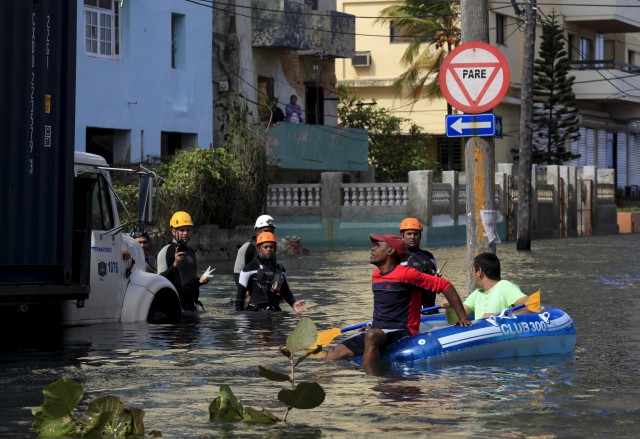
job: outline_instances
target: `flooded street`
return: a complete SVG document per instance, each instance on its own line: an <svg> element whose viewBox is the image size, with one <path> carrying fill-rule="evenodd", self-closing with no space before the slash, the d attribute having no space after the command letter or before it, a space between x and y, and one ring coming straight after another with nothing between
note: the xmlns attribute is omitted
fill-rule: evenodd
<svg viewBox="0 0 640 439"><path fill-rule="evenodd" d="M286 360L277 350L300 319L286 304L282 313L236 313L233 307L225 307L234 293L230 262L214 263L217 275L200 295L207 310L177 325L119 324L72 328L29 336L3 333L0 360L0 437L33 437L31 408L42 404L42 388L64 375L79 381L84 386L83 408L94 397L117 394L126 406L145 409L145 430L160 429L166 438L251 437L310 438L419 437L635 437L640 426L640 379L637 372L640 356L640 234L588 238L533 241L531 252L516 252L514 242L497 245L504 278L519 284L526 294L541 288L543 305L553 305L570 313L579 331L574 355L559 357L538 357L467 364L419 365L386 369L378 375L366 375L361 367L349 362L327 363L311 358L296 368L296 379L321 383L327 394L324 404L313 410L292 410L286 422L267 427L244 423L209 423L208 406L219 393L220 384L228 384L246 407L267 408L281 418L286 408L276 399L282 386L258 376L259 364L288 373ZM281 257L297 299L307 299L307 314L321 330L370 321L372 310L369 252L365 250ZM443 273L466 298L466 247L430 248L441 266L447 260ZM201 260L201 271L209 264Z"/></svg>

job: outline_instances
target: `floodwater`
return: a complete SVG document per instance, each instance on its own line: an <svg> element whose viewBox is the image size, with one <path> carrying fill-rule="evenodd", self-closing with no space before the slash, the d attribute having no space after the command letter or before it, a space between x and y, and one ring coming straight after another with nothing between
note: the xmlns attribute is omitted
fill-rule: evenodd
<svg viewBox="0 0 640 439"><path fill-rule="evenodd" d="M516 281L527 294L541 288L543 304L562 308L572 316L579 330L574 354L560 357L535 357L486 363L426 365L381 370L378 374L365 374L361 367L349 361L327 364L318 359L308 359L296 368L296 380L318 381L326 391L325 403L312 410L291 410L286 422L267 427L244 423L210 423L207 406L219 394L219 385L228 384L246 407L267 408L281 418L286 410L276 399L282 385L258 376L258 365L287 372L287 359L277 351L300 318L287 307L283 313L247 314L225 307L234 292L229 263L215 263L218 275L201 294L206 311L177 325L118 324L64 329L61 333L50 334L45 331L33 338L4 332L0 360L0 437L33 437L30 409L42 403L42 388L63 375L81 382L85 390L82 406L97 396L118 395L127 407L144 408L146 430L159 429L167 438L365 438L394 436L398 438L493 437L581 438L588 437L635 437L640 427L640 379L637 372L640 356L640 234L602 237L533 241L531 252L516 252L514 242L497 245L505 279ZM281 257L298 299L307 299L308 317L322 330L371 320L372 304L368 250ZM441 265L446 260L445 274L466 297L466 247L431 248Z"/></svg>

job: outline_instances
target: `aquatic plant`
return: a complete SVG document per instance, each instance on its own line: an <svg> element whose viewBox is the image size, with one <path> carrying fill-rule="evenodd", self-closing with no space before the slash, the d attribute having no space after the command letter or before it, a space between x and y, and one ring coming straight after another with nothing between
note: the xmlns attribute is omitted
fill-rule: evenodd
<svg viewBox="0 0 640 439"><path fill-rule="evenodd" d="M44 388L44 403L31 411L36 418L32 423L32 427L39 436L48 437L116 437L141 438L145 436L143 419L145 410L133 408L126 408L121 400L115 396L105 396L97 397L88 404L81 416L75 411L83 396L83 389L81 384L68 377L62 377ZM153 437L160 437L161 433L156 429L148 434Z"/></svg>
<svg viewBox="0 0 640 439"><path fill-rule="evenodd" d="M287 405L287 409L282 419L283 423L292 409L311 409L317 407L323 403L325 398L325 390L316 382L300 382L296 384L295 377L295 368L308 357L321 351L322 347L320 346L313 350L307 350L308 346L315 342L317 337L317 330L315 325L308 317L302 317L294 330L288 337L285 346L280 346L279 351L290 361L290 374L285 374L259 365L259 375L274 382L291 382L291 388L284 388L279 391L278 396L279 401ZM214 399L209 406L210 420L215 421L242 421L268 424L277 422L279 419L266 409L260 411L249 407L244 407L233 393L228 385L220 385L220 396ZM306 352L296 359L295 353L302 350Z"/></svg>

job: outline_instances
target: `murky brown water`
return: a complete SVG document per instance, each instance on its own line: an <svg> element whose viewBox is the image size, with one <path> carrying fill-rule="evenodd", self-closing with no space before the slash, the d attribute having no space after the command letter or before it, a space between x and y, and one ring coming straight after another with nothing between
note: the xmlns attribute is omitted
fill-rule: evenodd
<svg viewBox="0 0 640 439"><path fill-rule="evenodd" d="M159 428L166 437L339 437L468 437L635 437L640 425L640 379L636 376L640 355L640 234L592 238L534 241L531 253L517 253L512 242L497 246L503 265L503 277L519 284L526 293L542 288L542 302L569 311L579 329L575 355L560 358L542 357L484 363L430 366L385 370L378 375L368 375L351 362L328 364L316 359L302 363L297 370L297 379L318 381L328 393L324 404L313 410L292 410L286 424L266 428L247 424L224 424L208 422L208 405L218 394L220 384L228 383L246 406L266 407L281 417L285 410L275 397L281 386L257 376L258 364L285 371L285 359L277 351L299 319L290 311L274 314L241 314L223 306L234 292L231 275L219 275L202 294L207 311L177 326L107 325L68 329L38 341L21 339L20 334L2 334L3 348L0 357L0 437L32 437L30 409L42 403L42 388L64 374L83 383L86 401L109 393L120 396L127 406L144 408L146 429ZM282 258L297 297L307 299L308 314L320 330L367 321L373 311L367 250ZM466 248L462 247L431 248L441 265L447 259L444 275L465 292ZM230 264L217 264L217 273L230 272Z"/></svg>

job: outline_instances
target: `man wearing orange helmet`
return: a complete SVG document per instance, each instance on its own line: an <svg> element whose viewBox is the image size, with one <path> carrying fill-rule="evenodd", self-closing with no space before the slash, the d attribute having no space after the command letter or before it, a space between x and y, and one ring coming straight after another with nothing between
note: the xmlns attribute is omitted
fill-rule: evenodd
<svg viewBox="0 0 640 439"><path fill-rule="evenodd" d="M289 287L285 268L276 262L276 251L277 243L275 235L270 232L262 232L257 237L256 241L258 252L256 258L249 262L240 272L239 284L235 302L236 310L241 311L245 309L255 311L264 310L281 311L280 304L281 299L285 301L298 313L305 311L304 300L296 301Z"/></svg>
<svg viewBox="0 0 640 439"><path fill-rule="evenodd" d="M438 275L436 260L431 252L419 248L423 228L418 219L414 218L404 218L400 225L400 233L405 243L407 252L401 264L417 269L419 271L432 275ZM435 304L436 293L429 290L421 290L421 302L423 307L433 307ZM438 313L437 309L431 313Z"/></svg>
<svg viewBox="0 0 640 439"><path fill-rule="evenodd" d="M174 212L170 222L172 241L160 250L157 259L158 273L168 279L175 287L181 299L182 308L187 311L196 311L196 304L204 308L199 299L199 286L208 282L208 276L198 277L195 251L186 245L193 233L193 223L189 213L182 211Z"/></svg>

